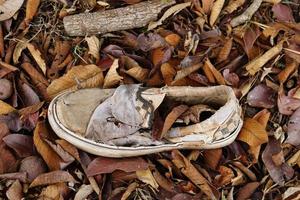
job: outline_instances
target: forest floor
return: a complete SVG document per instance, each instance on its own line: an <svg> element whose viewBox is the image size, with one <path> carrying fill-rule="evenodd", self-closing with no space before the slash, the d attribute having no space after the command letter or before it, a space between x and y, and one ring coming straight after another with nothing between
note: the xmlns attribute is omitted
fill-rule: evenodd
<svg viewBox="0 0 300 200"><path fill-rule="evenodd" d="M77 199L111 199L169 199L174 200L197 199L264 199L293 200L300 199L300 78L299 74L300 52L300 2L296 0L207 0L177 1L160 12L156 21L140 28L81 36L69 36L64 29L63 17L85 12L98 12L140 3L143 0L0 0L0 177L0 199ZM207 150L176 150L131 158L109 158L91 155L58 138L49 125L47 119L47 109L51 100L58 94L68 89L100 87L115 88L120 84L140 83L147 87L180 86L202 86L225 85L233 88L243 110L244 125L236 140L231 144L223 148Z"/></svg>

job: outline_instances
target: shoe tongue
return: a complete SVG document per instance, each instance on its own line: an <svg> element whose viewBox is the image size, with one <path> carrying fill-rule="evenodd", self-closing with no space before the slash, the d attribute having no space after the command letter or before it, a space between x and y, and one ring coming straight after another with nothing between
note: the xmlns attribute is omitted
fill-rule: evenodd
<svg viewBox="0 0 300 200"><path fill-rule="evenodd" d="M119 121L128 125L134 126L138 126L143 123L143 119L139 112L137 111L136 106L136 93L138 92L139 86L140 85L122 85L117 88L115 92L111 98L111 103L112 113L113 117Z"/></svg>
<svg viewBox="0 0 300 200"><path fill-rule="evenodd" d="M133 126L140 126L144 128L150 128L154 112L159 105L160 105L164 98L165 94L160 94L159 90L155 90L143 88L137 84L133 84L131 85L122 85L117 88L114 94L111 98L112 108L112 115L118 120L126 124Z"/></svg>

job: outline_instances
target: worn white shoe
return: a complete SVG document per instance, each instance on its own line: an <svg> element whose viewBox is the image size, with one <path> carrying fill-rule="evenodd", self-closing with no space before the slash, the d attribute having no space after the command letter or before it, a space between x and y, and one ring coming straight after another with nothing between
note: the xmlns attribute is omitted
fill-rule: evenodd
<svg viewBox="0 0 300 200"><path fill-rule="evenodd" d="M96 88L65 92L54 98L50 104L48 112L48 119L52 128L57 135L79 148L92 154L108 157L127 157L143 155L176 149L208 149L219 148L228 145L234 141L243 125L241 109L233 91L230 87L226 86L202 87L183 87L143 88L138 85L124 85L114 89L104 89ZM170 100L179 101L187 105L195 105L202 104L218 106L218 108L213 115L203 121L189 125L173 127L167 133L162 141L154 141L150 138L145 144L141 143L133 146L120 146L125 136L126 140L135 143L137 137L144 137L145 134L151 135L151 128L154 111L162 102L166 98ZM109 118L118 119L121 123L117 123ZM142 134L140 130L144 130Z"/></svg>

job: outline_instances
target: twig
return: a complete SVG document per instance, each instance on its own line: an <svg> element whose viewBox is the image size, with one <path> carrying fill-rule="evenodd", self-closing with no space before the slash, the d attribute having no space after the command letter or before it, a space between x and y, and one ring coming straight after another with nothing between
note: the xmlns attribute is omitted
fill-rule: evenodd
<svg viewBox="0 0 300 200"><path fill-rule="evenodd" d="M235 27L246 22L247 21L251 19L254 14L259 8L262 2L262 0L254 0L252 4L245 10L245 12L240 15L236 17L231 20L230 25L233 27Z"/></svg>

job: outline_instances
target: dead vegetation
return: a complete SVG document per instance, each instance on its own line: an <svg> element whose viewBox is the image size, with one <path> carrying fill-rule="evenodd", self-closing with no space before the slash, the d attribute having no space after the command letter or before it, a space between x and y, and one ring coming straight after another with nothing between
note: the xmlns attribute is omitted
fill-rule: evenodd
<svg viewBox="0 0 300 200"><path fill-rule="evenodd" d="M143 27L97 35L88 35L81 37L71 37L65 33L63 21L65 16L86 12L94 12L117 8L139 3L141 0L98 1L94 0L0 0L0 141L0 198L17 199L134 199L260 199L299 199L300 133L300 83L299 74L300 52L299 1L273 0L214 0L177 1L174 5L162 10L157 19ZM237 139L230 145L221 149L203 150L189 150L166 152L141 157L117 159L94 156L80 150L54 134L47 121L47 107L54 96L67 89L94 87L109 88L132 83L141 83L145 86L154 87L169 85L199 86L228 85L234 89L243 109L244 119L244 126Z"/></svg>

